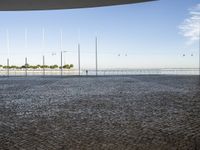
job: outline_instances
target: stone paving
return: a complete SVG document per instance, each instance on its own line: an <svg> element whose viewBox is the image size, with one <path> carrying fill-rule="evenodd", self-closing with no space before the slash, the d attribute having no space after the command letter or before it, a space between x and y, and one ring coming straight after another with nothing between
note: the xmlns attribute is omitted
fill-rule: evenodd
<svg viewBox="0 0 200 150"><path fill-rule="evenodd" d="M0 150L141 150L200 150L200 90L197 76L155 76L121 76L99 77L66 77L60 78L52 77L46 78L34 77L26 78L24 77L0 78Z"/></svg>

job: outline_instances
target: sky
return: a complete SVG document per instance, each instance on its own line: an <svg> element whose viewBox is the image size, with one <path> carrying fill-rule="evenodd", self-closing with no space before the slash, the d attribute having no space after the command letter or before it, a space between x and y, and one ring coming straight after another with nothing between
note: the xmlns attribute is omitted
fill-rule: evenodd
<svg viewBox="0 0 200 150"><path fill-rule="evenodd" d="M6 59L9 58L11 65L23 65L26 57L28 58L28 63L33 65L42 64L42 56L45 56L46 65L60 64L60 51L66 51L63 55L63 63L68 64L74 64L76 69L78 65L77 49L80 42L81 47L81 69L95 69L95 38L97 35L98 41L98 64L100 69L129 68L193 68L198 67L198 45L200 21L200 4L199 0L161 0L159 1L126 5L92 8L62 10L40 11L14 11L0 12L0 64L6 65ZM61 31L62 33L62 43L61 40Z"/></svg>

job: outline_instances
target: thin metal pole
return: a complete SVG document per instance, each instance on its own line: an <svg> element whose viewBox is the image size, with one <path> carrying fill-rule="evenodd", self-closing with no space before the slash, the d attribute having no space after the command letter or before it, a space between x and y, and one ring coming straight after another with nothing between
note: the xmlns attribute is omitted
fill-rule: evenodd
<svg viewBox="0 0 200 150"><path fill-rule="evenodd" d="M63 32L61 28L60 33L60 49L63 50Z"/></svg>
<svg viewBox="0 0 200 150"><path fill-rule="evenodd" d="M25 75L27 78L27 68L28 70L27 66L28 68L27 58L26 56L25 61Z"/></svg>
<svg viewBox="0 0 200 150"><path fill-rule="evenodd" d="M9 57L7 60L7 75L9 78Z"/></svg>
<svg viewBox="0 0 200 150"><path fill-rule="evenodd" d="M199 86L200 84L200 22L199 24Z"/></svg>
<svg viewBox="0 0 200 150"><path fill-rule="evenodd" d="M27 40L28 42L28 38L27 34L28 36L28 31L26 27L25 30L25 50L27 50L28 45ZM25 75L27 78L27 69L28 65L27 60L27 56L25 59Z"/></svg>
<svg viewBox="0 0 200 150"><path fill-rule="evenodd" d="M63 46L62 48L63 44L62 41L63 43L63 32L61 28L60 33L60 42L61 56L61 78L63 74Z"/></svg>
<svg viewBox="0 0 200 150"><path fill-rule="evenodd" d="M43 54L43 76L45 76L45 56Z"/></svg>
<svg viewBox="0 0 200 150"><path fill-rule="evenodd" d="M78 63L79 75L80 77L80 44L78 44Z"/></svg>
<svg viewBox="0 0 200 150"><path fill-rule="evenodd" d="M61 77L63 74L63 69L62 56L62 50L61 52Z"/></svg>
<svg viewBox="0 0 200 150"><path fill-rule="evenodd" d="M198 83L200 87L200 23L199 26L199 47L198 45L199 49L199 66L197 70L197 73L199 69L199 76L198 81L199 79Z"/></svg>
<svg viewBox="0 0 200 150"><path fill-rule="evenodd" d="M96 77L98 74L98 59L97 54L98 56L97 51L97 45L98 47L97 43L98 45L97 41L98 43L97 38L96 36L95 41L95 50L96 64Z"/></svg>
<svg viewBox="0 0 200 150"><path fill-rule="evenodd" d="M7 75L9 78L10 73L9 72L9 66L10 68L9 64L10 50L10 46L9 33L8 28L6 31L6 36L7 40L6 38L7 44L8 57L7 60Z"/></svg>

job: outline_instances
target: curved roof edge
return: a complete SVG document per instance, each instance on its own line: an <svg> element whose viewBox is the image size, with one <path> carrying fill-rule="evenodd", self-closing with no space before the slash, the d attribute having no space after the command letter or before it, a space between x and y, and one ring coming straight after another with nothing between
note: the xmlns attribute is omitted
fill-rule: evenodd
<svg viewBox="0 0 200 150"><path fill-rule="evenodd" d="M156 1L154 0L0 0L0 11L14 11L37 10L45 10L62 9L66 9L83 8L98 7L105 6L118 5L136 3L145 2Z"/></svg>

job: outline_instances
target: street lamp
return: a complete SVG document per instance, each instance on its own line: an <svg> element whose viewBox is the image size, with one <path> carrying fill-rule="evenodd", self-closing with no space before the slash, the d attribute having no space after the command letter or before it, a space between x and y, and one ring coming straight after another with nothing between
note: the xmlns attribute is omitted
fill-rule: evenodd
<svg viewBox="0 0 200 150"><path fill-rule="evenodd" d="M69 52L67 51L61 51L61 77L63 74L63 53Z"/></svg>
<svg viewBox="0 0 200 150"><path fill-rule="evenodd" d="M42 70L43 68L43 76L47 75L45 73L45 54L43 54L42 59L43 65ZM54 56L56 55L56 52L51 52L51 55Z"/></svg>

